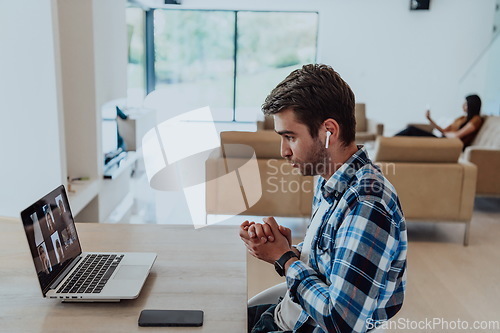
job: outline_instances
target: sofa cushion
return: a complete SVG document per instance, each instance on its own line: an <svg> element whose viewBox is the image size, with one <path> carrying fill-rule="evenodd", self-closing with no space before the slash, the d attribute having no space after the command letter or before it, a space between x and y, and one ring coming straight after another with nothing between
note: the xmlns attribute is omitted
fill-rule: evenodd
<svg viewBox="0 0 500 333"><path fill-rule="evenodd" d="M375 152L375 161L386 162L406 162L429 163L456 163L462 151L462 142L458 139L437 138L417 137L381 137L379 136L376 141Z"/></svg>
<svg viewBox="0 0 500 333"><path fill-rule="evenodd" d="M500 149L500 116L486 116L481 128L471 145L473 146L477 146Z"/></svg>

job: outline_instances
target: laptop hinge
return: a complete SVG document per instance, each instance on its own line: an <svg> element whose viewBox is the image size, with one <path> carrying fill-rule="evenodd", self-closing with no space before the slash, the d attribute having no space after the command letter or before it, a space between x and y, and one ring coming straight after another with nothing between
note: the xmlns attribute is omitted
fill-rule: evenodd
<svg viewBox="0 0 500 333"><path fill-rule="evenodd" d="M77 256L79 257L75 258L61 274L60 273L58 277L54 282L54 283L50 285L49 290L53 289L57 289L56 288L61 282L75 266L80 260L81 258L81 256Z"/></svg>

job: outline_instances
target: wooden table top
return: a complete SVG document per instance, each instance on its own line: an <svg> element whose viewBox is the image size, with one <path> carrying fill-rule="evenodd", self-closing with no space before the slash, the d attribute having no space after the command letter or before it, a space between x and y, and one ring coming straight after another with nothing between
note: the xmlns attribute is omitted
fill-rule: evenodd
<svg viewBox="0 0 500 333"><path fill-rule="evenodd" d="M95 251L156 252L158 257L138 298L134 300L123 300L118 303L62 303L58 300L44 299L40 290L25 234L20 219L0 218L0 324L0 332L121 332L150 331L175 332L246 332L247 290L246 251L238 235L237 226L211 226L196 230L191 226L80 223L76 225L83 251ZM144 309L195 309L204 311L204 327L194 328L142 328L137 325L139 314Z"/></svg>

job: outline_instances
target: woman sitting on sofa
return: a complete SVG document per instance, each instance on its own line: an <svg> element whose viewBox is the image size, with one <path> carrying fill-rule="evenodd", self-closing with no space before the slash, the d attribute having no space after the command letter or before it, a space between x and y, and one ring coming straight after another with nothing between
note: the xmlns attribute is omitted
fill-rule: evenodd
<svg viewBox="0 0 500 333"><path fill-rule="evenodd" d="M442 128L434 122L434 121L431 117L429 109L426 112L426 117L432 126L440 132L442 133L442 137L453 138L457 137L457 138L461 139L464 144L464 148L470 145L481 127L483 121L480 116L481 100L478 95L468 95L463 105L463 110L467 114L458 118L451 124L445 128ZM405 129L394 136L422 136L437 137L430 132L429 132L414 126L409 126Z"/></svg>

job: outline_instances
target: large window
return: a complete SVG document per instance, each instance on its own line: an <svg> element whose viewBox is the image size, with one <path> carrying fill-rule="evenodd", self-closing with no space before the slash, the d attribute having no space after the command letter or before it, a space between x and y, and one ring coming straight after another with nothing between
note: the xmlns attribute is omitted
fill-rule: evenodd
<svg viewBox="0 0 500 333"><path fill-rule="evenodd" d="M234 35L235 17L233 12L217 11L168 10L155 10L154 17L154 40L156 89L163 89L163 95L171 107L181 110L192 109L209 105L216 120L232 120L233 109L234 45Z"/></svg>
<svg viewBox="0 0 500 333"><path fill-rule="evenodd" d="M144 98L146 93L146 77L145 54L146 50L145 37L145 15L143 10L139 8L127 8L126 15L128 34L128 71L127 75L128 85L128 95L130 104L139 105Z"/></svg>
<svg viewBox="0 0 500 333"><path fill-rule="evenodd" d="M154 34L154 47L149 47L147 52L154 52L154 65L148 67L147 75L154 78L154 89L161 92L163 99L168 106L180 111L185 111L209 105L216 121L254 121L261 117L260 108L266 96L275 85L294 69L306 63L315 62L317 36L318 14L314 12L271 12L184 10L156 9L151 17ZM139 67L129 72L129 85L140 85L137 79ZM132 67L140 63L139 59L144 59L144 54L138 55L130 63Z"/></svg>
<svg viewBox="0 0 500 333"><path fill-rule="evenodd" d="M262 103L269 92L293 70L304 64L316 62L317 13L264 12L238 12L237 75L236 85L235 118L239 121L255 121L260 112Z"/></svg>

